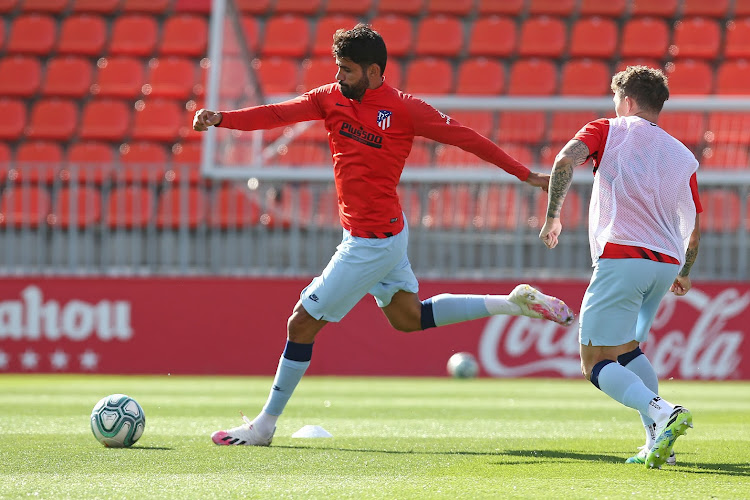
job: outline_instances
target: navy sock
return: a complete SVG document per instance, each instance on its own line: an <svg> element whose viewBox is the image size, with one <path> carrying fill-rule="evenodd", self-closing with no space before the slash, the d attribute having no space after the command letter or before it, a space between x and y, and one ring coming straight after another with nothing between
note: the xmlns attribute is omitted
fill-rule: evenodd
<svg viewBox="0 0 750 500"><path fill-rule="evenodd" d="M432 297L421 302L421 326L422 330L424 330L432 327L436 327L433 311Z"/></svg>
<svg viewBox="0 0 750 500"><path fill-rule="evenodd" d="M600 371L607 365L615 362L611 360L602 360L593 367L590 380L592 384L596 387L601 390L598 379Z"/></svg>
<svg viewBox="0 0 750 500"><path fill-rule="evenodd" d="M617 361L623 366L627 366L631 361L639 356L643 353L639 346L635 348L635 349L631 351L618 356Z"/></svg>
<svg viewBox="0 0 750 500"><path fill-rule="evenodd" d="M283 357L294 361L310 361L312 356L313 343L308 344L296 343L288 340L285 349L283 353Z"/></svg>

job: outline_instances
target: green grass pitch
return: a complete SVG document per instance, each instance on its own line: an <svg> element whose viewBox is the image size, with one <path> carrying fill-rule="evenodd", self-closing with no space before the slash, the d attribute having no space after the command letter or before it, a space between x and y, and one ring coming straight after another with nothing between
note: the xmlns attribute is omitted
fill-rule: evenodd
<svg viewBox="0 0 750 500"><path fill-rule="evenodd" d="M239 409L252 418L266 399L272 379L249 377L158 377L5 375L0 376L0 498L197 498L453 499L506 498L750 498L750 383L738 382L703 382L663 381L661 396L693 410L695 427L675 445L679 465L658 470L623 463L643 442L643 431L636 412L619 406L584 380L517 379L452 380L448 379L307 377L303 380L280 421L272 447L215 447L209 437L212 431L241 424ZM102 396L120 392L134 397L144 408L147 420L144 436L130 449L106 449L95 440L89 428L89 411ZM306 424L323 426L334 438L298 439L290 436Z"/></svg>

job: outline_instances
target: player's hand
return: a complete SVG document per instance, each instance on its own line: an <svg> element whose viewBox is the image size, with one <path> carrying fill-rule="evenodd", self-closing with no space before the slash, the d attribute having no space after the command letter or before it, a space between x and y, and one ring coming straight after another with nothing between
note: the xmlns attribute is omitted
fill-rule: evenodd
<svg viewBox="0 0 750 500"><path fill-rule="evenodd" d="M553 218L547 217L544 225L540 232L539 237L550 250L556 247L558 243L558 238L562 230L562 226L559 218Z"/></svg>
<svg viewBox="0 0 750 500"><path fill-rule="evenodd" d="M534 172L530 172L529 176L525 182L532 186L540 188L547 193L550 179L550 175L546 174L542 174Z"/></svg>
<svg viewBox="0 0 750 500"><path fill-rule="evenodd" d="M200 109L194 114L193 125L193 129L196 131L206 131L210 126L214 126L220 123L222 119L221 113L204 109Z"/></svg>
<svg viewBox="0 0 750 500"><path fill-rule="evenodd" d="M670 288L671 292L678 296L684 296L688 292L691 287L691 282L690 278L686 276L684 277L678 275L673 283Z"/></svg>

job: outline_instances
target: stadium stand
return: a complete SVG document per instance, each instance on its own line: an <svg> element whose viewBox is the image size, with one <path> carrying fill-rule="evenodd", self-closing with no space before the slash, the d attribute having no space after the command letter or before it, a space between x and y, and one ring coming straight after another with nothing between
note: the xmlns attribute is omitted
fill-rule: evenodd
<svg viewBox="0 0 750 500"><path fill-rule="evenodd" d="M150 224L172 231L181 220L175 200L184 187L190 209L185 218L192 230L204 223L217 228L258 225L288 228L301 205L322 215L295 222L335 227L330 194L308 191L294 204L289 190L278 189L275 195L200 179L200 134L190 131L191 114L205 103L211 0L0 0L0 114L0 197L3 224L41 226L142 228ZM336 69L330 55L333 31L360 21L370 22L386 39L389 51L387 83L418 95L503 96L609 96L611 74L633 63L666 69L673 95L750 95L750 0L504 0L235 0L242 37L234 37L234 20L226 20L225 58L222 62L221 98L239 107L271 95L300 93L334 80ZM549 165L560 146L594 114L532 110L474 111L448 110L455 119L474 127L526 163ZM523 210L521 220L539 216L536 200L521 200L499 187L476 191L438 190L425 200L405 186L410 221L431 227L509 229L513 210ZM742 170L750 165L750 113L737 111L664 112L660 124L694 151L706 169ZM328 162L326 131L316 122L265 164L292 166ZM407 162L409 166L448 168L478 163L460 149L417 140ZM710 206L730 210L744 199L726 201L719 189L706 191ZM288 130L281 128L263 134L263 146L284 137ZM220 153L246 161L250 150L237 147ZM85 211L73 219L65 215L73 199ZM709 219L705 227L721 231L720 222ZM17 166L28 162L41 165L25 172ZM80 190L64 184L77 178Z"/></svg>

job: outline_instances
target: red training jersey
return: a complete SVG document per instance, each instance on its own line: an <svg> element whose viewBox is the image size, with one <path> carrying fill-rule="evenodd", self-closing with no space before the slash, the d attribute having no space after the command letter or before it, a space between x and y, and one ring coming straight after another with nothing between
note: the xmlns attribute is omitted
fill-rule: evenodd
<svg viewBox="0 0 750 500"><path fill-rule="evenodd" d="M457 146L525 181L529 177L530 170L488 139L437 110L423 101L390 86L384 82L379 88L367 90L360 101L343 97L338 83L328 84L312 90L294 99L279 103L223 112L220 127L243 130L267 129L310 120L324 120L332 154L340 220L343 227L355 236L366 237L386 237L400 232L404 226L402 210L396 189L406 160L411 150L414 136L422 136L443 143Z"/></svg>
<svg viewBox="0 0 750 500"><path fill-rule="evenodd" d="M573 137L587 145L594 167L593 171L595 175L607 142L609 130L609 119L603 118L588 123ZM617 244L608 241L600 258L642 258L655 261L679 264L677 260L670 256L644 248ZM690 185L696 208L696 213L702 213L703 209L700 201L696 173L690 177Z"/></svg>

